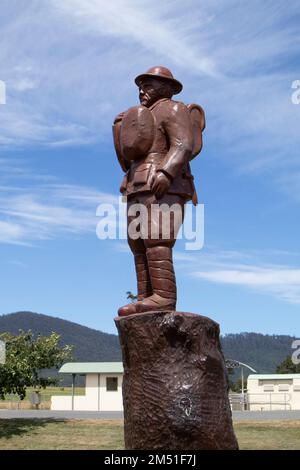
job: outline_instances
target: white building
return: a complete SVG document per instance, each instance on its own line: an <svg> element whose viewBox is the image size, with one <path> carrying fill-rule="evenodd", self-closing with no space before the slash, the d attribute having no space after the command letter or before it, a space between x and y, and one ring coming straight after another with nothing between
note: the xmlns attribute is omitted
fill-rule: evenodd
<svg viewBox="0 0 300 470"><path fill-rule="evenodd" d="M0 364L5 364L6 360L6 345L4 341L0 340Z"/></svg>
<svg viewBox="0 0 300 470"><path fill-rule="evenodd" d="M123 411L122 391L123 373L123 364L120 362L112 362L108 363L100 362L94 363L65 363L58 372L72 375L73 380L72 393L68 396L51 396L51 410L112 411ZM246 407L249 411L280 410L300 410L300 374L253 374L248 376L247 382ZM86 379L85 395L79 396L74 394L76 375L84 375Z"/></svg>
<svg viewBox="0 0 300 470"><path fill-rule="evenodd" d="M277 410L300 410L300 374L267 374L263 375L259 374L253 374L248 376L247 383L247 407L250 411Z"/></svg>
<svg viewBox="0 0 300 470"><path fill-rule="evenodd" d="M51 410L73 410L96 411L123 411L122 392L123 370L123 364L120 362L112 362L108 363L100 362L94 363L65 363L58 372L65 374L71 374L73 379L72 392L71 396L51 396ZM75 381L76 375L85 375L86 379L85 396L78 396L74 395Z"/></svg>

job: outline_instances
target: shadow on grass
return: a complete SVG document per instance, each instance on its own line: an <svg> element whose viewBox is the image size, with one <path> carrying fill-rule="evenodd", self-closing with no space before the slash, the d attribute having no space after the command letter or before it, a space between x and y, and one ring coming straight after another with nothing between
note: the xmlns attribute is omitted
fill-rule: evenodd
<svg viewBox="0 0 300 470"><path fill-rule="evenodd" d="M63 419L53 419L49 418L41 419L43 418L24 419L0 419L0 439L3 438L9 439L17 436L21 436L39 428L44 428L50 423L64 423L67 421Z"/></svg>

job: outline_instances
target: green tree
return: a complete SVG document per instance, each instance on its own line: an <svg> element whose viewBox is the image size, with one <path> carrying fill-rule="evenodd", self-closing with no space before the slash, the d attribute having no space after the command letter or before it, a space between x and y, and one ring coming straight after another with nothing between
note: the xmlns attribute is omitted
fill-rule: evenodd
<svg viewBox="0 0 300 470"><path fill-rule="evenodd" d="M17 336L6 333L0 334L0 339L6 343L6 363L0 366L0 398L4 399L5 394L18 394L21 400L25 398L27 387L44 388L47 386L57 384L58 380L56 377L46 376L41 376L41 372L46 369L54 368L58 369L64 362L72 357L72 347L68 345L60 348L59 341L60 336L53 331L50 336L39 336L35 339L31 331L25 332L21 330Z"/></svg>
<svg viewBox="0 0 300 470"><path fill-rule="evenodd" d="M242 391L242 381L239 377L236 382L231 382L230 386L230 390L233 392L237 393L241 393ZM244 386L244 390L245 392L246 383L245 381Z"/></svg>
<svg viewBox="0 0 300 470"><path fill-rule="evenodd" d="M234 369L232 368L227 368L228 382L230 392L231 391L233 391L235 384L233 378L234 380Z"/></svg>
<svg viewBox="0 0 300 470"><path fill-rule="evenodd" d="M295 364L293 363L290 355L289 355L277 366L276 371L277 373L281 374L296 373L300 373L300 364Z"/></svg>

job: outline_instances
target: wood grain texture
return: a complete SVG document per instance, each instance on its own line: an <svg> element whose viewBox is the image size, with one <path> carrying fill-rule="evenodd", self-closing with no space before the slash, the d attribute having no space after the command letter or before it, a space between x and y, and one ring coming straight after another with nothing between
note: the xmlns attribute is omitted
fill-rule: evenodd
<svg viewBox="0 0 300 470"><path fill-rule="evenodd" d="M126 449L187 450L216 449L238 449L238 445L233 431L231 413L228 397L228 385L226 369L219 339L219 325L207 317L183 312L158 311L139 314L115 319L118 330L122 350L124 369L123 389L125 440Z"/></svg>

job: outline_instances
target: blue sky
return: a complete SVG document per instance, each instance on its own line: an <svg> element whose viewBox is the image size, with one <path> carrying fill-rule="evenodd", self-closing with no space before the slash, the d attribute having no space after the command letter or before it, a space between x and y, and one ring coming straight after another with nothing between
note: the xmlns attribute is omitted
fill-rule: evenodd
<svg viewBox="0 0 300 470"><path fill-rule="evenodd" d="M300 336L300 262L299 239L300 173L300 106L292 103L292 83L300 78L299 56L300 36L300 2L277 0L202 0L195 1L97 0L1 0L1 18L0 79L6 83L6 104L0 107L0 313L28 310L60 317L108 332L116 332L113 320L119 306L126 303L126 290L136 291L133 261L125 241L99 240L96 236L96 209L101 202L116 203L122 174L114 153L110 125L116 114L138 103L138 94L133 78L154 65L166 65L185 86L178 100L200 103L206 111L207 127L204 137L204 150L192 163L200 201L205 205L205 246L201 251L187 252L179 240L174 254L178 286L178 310L196 312L210 317L221 323L221 333L249 331Z"/></svg>

